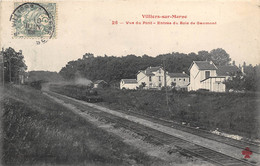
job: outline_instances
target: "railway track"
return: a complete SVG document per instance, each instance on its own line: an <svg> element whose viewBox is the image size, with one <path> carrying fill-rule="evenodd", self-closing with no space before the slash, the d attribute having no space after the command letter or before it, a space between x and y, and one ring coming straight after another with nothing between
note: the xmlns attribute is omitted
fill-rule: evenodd
<svg viewBox="0 0 260 166"><path fill-rule="evenodd" d="M229 156L204 147L199 145L194 144L185 140L167 134L151 128L140 125L135 125L137 124L133 122L122 118L116 117L110 114L102 112L91 112L92 115L104 118L107 121L111 123L115 123L118 127L124 127L122 128L128 129L148 139L146 141L151 143L158 144L173 145L178 148L178 152L188 157L189 157L193 156L198 157L215 164L215 165L228 166L255 166L255 164L254 163L250 163L244 160L240 160Z"/></svg>
<svg viewBox="0 0 260 166"><path fill-rule="evenodd" d="M185 126L172 121L156 118L155 117L131 111L126 112L122 111L118 111L120 112L135 116L141 118L157 123L173 128L187 132L193 134L198 135L205 138L213 140L219 142L227 144L238 148L245 147L249 147L251 151L255 153L260 154L260 148L259 144L252 142L240 140L237 140L230 138L218 135L216 135L204 130L194 128L194 127Z"/></svg>
<svg viewBox="0 0 260 166"><path fill-rule="evenodd" d="M110 123L114 123L116 127L122 127L126 129L130 130L144 137L146 141L151 143L158 144L163 144L178 147L178 152L188 157L192 157L193 156L198 157L215 164L215 165L228 166L253 166L257 165L242 159L238 159L224 154L208 148L193 143L168 134L139 124L137 125L136 123L121 117L116 116L106 112L93 108L87 110L87 113L91 115L105 120ZM48 93L55 97L61 99L67 103L71 103L84 113L89 106L76 101L75 99L70 99L69 97L58 94L52 92Z"/></svg>

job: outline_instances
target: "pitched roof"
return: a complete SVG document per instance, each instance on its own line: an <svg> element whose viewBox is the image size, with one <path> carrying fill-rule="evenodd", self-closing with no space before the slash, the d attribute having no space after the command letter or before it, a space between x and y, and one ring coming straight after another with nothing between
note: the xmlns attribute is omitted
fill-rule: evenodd
<svg viewBox="0 0 260 166"><path fill-rule="evenodd" d="M107 83L106 81L102 80L98 80L94 82L94 84L98 84L102 82Z"/></svg>
<svg viewBox="0 0 260 166"><path fill-rule="evenodd" d="M193 61L192 65L193 63L196 64L198 66L199 70L217 70L217 68L212 61Z"/></svg>
<svg viewBox="0 0 260 166"><path fill-rule="evenodd" d="M218 70L217 68L217 75L220 76L229 76L231 74L241 71L237 66L233 66L231 65L229 66L217 66Z"/></svg>
<svg viewBox="0 0 260 166"><path fill-rule="evenodd" d="M162 67L157 66L159 67L149 67L145 70L147 71L154 72L160 69Z"/></svg>
<svg viewBox="0 0 260 166"><path fill-rule="evenodd" d="M142 71L140 72L142 72L146 75L149 76L151 76L156 75L152 73L157 71L162 67L159 66L157 67L149 67Z"/></svg>
<svg viewBox="0 0 260 166"><path fill-rule="evenodd" d="M120 81L124 81L125 84L137 84L137 80L135 79L123 79Z"/></svg>
<svg viewBox="0 0 260 166"><path fill-rule="evenodd" d="M150 71L142 70L144 71L140 71L143 73L148 76L154 76L156 74L154 74Z"/></svg>
<svg viewBox="0 0 260 166"><path fill-rule="evenodd" d="M173 78L174 77L188 77L190 76L184 73L168 73L169 77Z"/></svg>

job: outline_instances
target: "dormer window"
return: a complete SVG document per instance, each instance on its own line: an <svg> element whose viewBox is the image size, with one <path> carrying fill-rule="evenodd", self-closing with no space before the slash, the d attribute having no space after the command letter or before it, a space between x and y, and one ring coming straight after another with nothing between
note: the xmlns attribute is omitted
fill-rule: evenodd
<svg viewBox="0 0 260 166"><path fill-rule="evenodd" d="M152 79L150 75L149 77L149 81L152 81Z"/></svg>

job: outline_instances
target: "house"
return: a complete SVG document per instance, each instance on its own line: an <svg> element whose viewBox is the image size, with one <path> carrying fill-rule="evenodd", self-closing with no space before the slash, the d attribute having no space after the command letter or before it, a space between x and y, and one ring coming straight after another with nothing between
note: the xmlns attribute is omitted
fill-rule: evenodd
<svg viewBox="0 0 260 166"><path fill-rule="evenodd" d="M137 89L138 85L137 80L135 79L122 79L120 82L120 89Z"/></svg>
<svg viewBox="0 0 260 166"><path fill-rule="evenodd" d="M187 87L189 83L189 75L188 75L184 72L182 73L167 73L167 86L173 87L177 89L187 89Z"/></svg>
<svg viewBox="0 0 260 166"><path fill-rule="evenodd" d="M233 72L239 70L239 68L232 66L218 66L218 67L211 61L193 61L189 69L190 73L190 83L188 86L188 90L191 91L195 91L201 89L205 89L214 92L224 92L226 91L226 87L224 83L224 81L228 79Z"/></svg>
<svg viewBox="0 0 260 166"><path fill-rule="evenodd" d="M137 79L138 87L141 85L145 85L144 89L159 89L164 86L164 72L165 72L162 67L148 67L147 69L139 71L137 75Z"/></svg>
<svg viewBox="0 0 260 166"><path fill-rule="evenodd" d="M108 86L108 83L106 81L102 80L98 80L94 82L94 88L104 88Z"/></svg>

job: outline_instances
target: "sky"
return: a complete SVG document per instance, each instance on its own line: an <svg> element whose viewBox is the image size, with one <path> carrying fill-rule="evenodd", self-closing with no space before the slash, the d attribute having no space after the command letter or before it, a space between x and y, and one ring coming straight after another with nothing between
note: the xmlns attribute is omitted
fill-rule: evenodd
<svg viewBox="0 0 260 166"><path fill-rule="evenodd" d="M58 71L65 66L68 61L75 60L82 57L85 53L92 53L96 56L125 56L129 54L156 56L160 54L175 52L185 53L196 52L203 50L210 51L217 48L223 48L237 64L241 64L245 61L248 64L260 64L260 0L241 0L237 1L211 0L186 1L182 0L177 1L163 0L105 0L94 0L70 2L68 1L50 1L56 3L57 8L55 19L56 28L55 26L56 37L48 40L46 43L36 44L39 39L26 38L18 39L13 37L13 32L12 23L9 19L14 9L14 2L5 0L1 2L0 11L0 46L5 48L12 47L16 50L22 50L29 70L39 70ZM143 18L142 15L172 16L173 15L184 16L187 18ZM178 22L178 25L169 24L165 25L157 24L157 21L164 22ZM204 25L197 25L198 20L200 22L216 22L216 24ZM141 23L132 25L126 24L127 21L136 23L137 21ZM155 22L155 24L143 24L143 21L148 22ZM180 21L190 23L180 25ZM112 24L113 21L118 21L117 25ZM192 22L196 23L193 25L189 24Z"/></svg>

